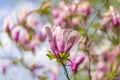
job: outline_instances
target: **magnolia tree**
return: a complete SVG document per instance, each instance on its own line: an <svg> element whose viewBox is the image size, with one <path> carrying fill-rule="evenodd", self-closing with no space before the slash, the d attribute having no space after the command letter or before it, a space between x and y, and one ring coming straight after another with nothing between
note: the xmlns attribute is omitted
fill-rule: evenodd
<svg viewBox="0 0 120 80"><path fill-rule="evenodd" d="M4 26L3 24L4 29L7 33L13 44L15 44L18 49L19 50L22 57L19 59L12 59L11 63L4 66L3 65L2 72L5 74L10 66L12 65L16 65L20 64L24 66L26 69L30 71L32 75L36 77L37 80L59 80L60 77L62 73L61 73L64 69L64 75L61 77L66 77L62 79L69 80L119 80L120 78L120 44L120 16L119 5L120 1L118 0L55 0L45 0L38 9L34 10L29 10L21 11L15 14L8 16L4 21ZM42 49L41 47L46 44L41 44L43 43L47 43L48 41L50 48L50 49L47 50L47 55L46 53L42 53L42 54L46 54L46 58L47 56L51 61L55 60L57 67L51 69L50 67L45 70L41 69L45 67L41 64L36 64L34 63L31 65L26 64L24 60L24 56L25 52L31 52L26 54L33 54L33 56L37 54L37 50ZM35 70L39 71L40 70L42 74L37 74L34 72Z"/></svg>

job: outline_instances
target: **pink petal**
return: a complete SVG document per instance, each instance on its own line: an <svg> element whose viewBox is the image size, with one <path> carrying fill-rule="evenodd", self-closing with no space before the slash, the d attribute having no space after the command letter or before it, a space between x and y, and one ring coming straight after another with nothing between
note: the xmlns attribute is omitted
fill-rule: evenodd
<svg viewBox="0 0 120 80"><path fill-rule="evenodd" d="M16 42L20 41L19 40L20 31L17 31L14 36L15 37L13 37Z"/></svg>
<svg viewBox="0 0 120 80"><path fill-rule="evenodd" d="M73 31L71 32L70 32L66 39L65 50L63 51L68 52L72 47L73 46L79 41L80 37L80 36L77 32Z"/></svg>
<svg viewBox="0 0 120 80"><path fill-rule="evenodd" d="M85 61L86 56L84 55L80 56L79 56L75 59L74 63L72 60L71 67L72 71L76 72L78 67L82 62L83 64L84 59Z"/></svg>
<svg viewBox="0 0 120 80"><path fill-rule="evenodd" d="M86 56L84 55L80 56L78 56L75 61L76 65L78 66L79 65L85 60Z"/></svg>
<svg viewBox="0 0 120 80"><path fill-rule="evenodd" d="M51 28L47 27L46 26L46 31L48 38L50 46L50 47L55 55L58 56L58 52L56 47L55 46L53 36L51 30Z"/></svg>
<svg viewBox="0 0 120 80"><path fill-rule="evenodd" d="M56 26L56 28L54 36L55 39L54 39L56 43L56 46L59 52L60 51L62 54L64 50L63 51L64 45L64 36L63 31L60 26Z"/></svg>

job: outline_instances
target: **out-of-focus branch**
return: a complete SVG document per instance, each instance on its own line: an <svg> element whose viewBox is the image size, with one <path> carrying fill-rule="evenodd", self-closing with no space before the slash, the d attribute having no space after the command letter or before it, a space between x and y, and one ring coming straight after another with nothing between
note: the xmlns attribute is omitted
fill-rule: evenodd
<svg viewBox="0 0 120 80"><path fill-rule="evenodd" d="M88 66L88 70L89 80L92 80L91 71L91 56L89 51L89 47L91 42L88 37L89 36L87 36L85 44L86 46L86 50L88 57L89 65Z"/></svg>
<svg viewBox="0 0 120 80"><path fill-rule="evenodd" d="M94 14L92 19L88 22L87 26L89 26L93 23L97 16L100 10L107 4L108 0L106 0L102 3L104 4L101 4L99 8L97 9L99 10L96 10L95 14Z"/></svg>

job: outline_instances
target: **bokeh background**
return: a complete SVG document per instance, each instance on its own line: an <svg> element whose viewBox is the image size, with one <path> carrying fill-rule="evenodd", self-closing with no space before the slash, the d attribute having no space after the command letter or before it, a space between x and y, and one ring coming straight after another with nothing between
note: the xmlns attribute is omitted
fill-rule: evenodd
<svg viewBox="0 0 120 80"><path fill-rule="evenodd" d="M18 49L11 41L8 37L8 36L3 30L3 25L4 19L5 17L10 15L15 12L18 12L24 9L26 9L33 10L38 8L44 0L0 0L0 41L2 45L0 48L0 80L37 80L28 70L23 67L25 66L19 65L12 65L7 69L7 73L5 74L2 73L4 65L10 64L13 59L17 59L16 60L21 58L20 51ZM49 48L49 46L45 46L49 44L46 42L42 44L43 46L39 49L37 50L37 54L33 56L32 54L28 54L31 52L29 52L25 55L24 55L26 63L30 64L29 65L33 63L40 64L44 65L45 66L44 69L43 69L36 71L36 74L40 74L44 73L41 71L48 69L52 64L53 68L56 63L54 62L56 61L51 61L47 58L45 54L42 53L48 53L46 52ZM50 75L48 74L48 76L52 76ZM23 53L25 53L24 51Z"/></svg>
<svg viewBox="0 0 120 80"><path fill-rule="evenodd" d="M33 74L20 63L21 64L15 64L9 65L12 61L18 62L21 58L22 57L23 57L25 63L28 65L36 64L44 66L45 67L35 70L34 74L35 73L37 75L41 75L45 74L50 77L50 80L53 75L52 74L45 71L51 69L52 72L52 70L56 72L57 72L56 68L60 68L60 66L56 65L56 61L54 60L50 61L46 55L47 51L51 49L49 48L48 44L48 40L40 44L42 45L41 47L36 49L35 55L28 51L23 51L16 46L11 40L8 36L8 35L3 29L3 27L4 19L8 16L12 14L17 12L18 13L23 10L33 10L39 8L41 4L44 0L0 0L0 46L1 44L0 49L0 80L39 80ZM114 8L119 10L120 8L120 0L109 0L109 5L114 5L112 6L116 7ZM92 4L93 5L98 8L102 3L105 0L91 0ZM63 70L61 69L59 72L58 80L66 80ZM109 40L106 40L104 45L105 46L101 45L103 50L107 48L109 48L110 44L108 41ZM8 64L10 68L7 68L7 72L5 74L3 73L4 69ZM59 0L52 0L53 4L54 2L56 6ZM106 11L106 8L103 8L101 11L101 13ZM96 21L93 22L95 23L99 22L99 18L96 18ZM101 48L100 50L97 46L96 50L99 52L100 52ZM90 18L89 20L91 20L94 15L94 13ZM94 31L90 30L90 34L91 33ZM107 4L105 7L109 7ZM70 69L68 67L68 69L70 73ZM21 54L25 54L23 55L21 56ZM84 75L84 73L81 74ZM42 17L41 19L43 19Z"/></svg>

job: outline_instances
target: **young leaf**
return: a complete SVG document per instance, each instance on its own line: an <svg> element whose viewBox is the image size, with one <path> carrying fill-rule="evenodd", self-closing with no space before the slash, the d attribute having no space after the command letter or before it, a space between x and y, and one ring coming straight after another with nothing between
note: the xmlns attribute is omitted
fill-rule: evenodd
<svg viewBox="0 0 120 80"><path fill-rule="evenodd" d="M114 79L116 75L116 71L114 71L108 74L108 79L112 80L113 79Z"/></svg>
<svg viewBox="0 0 120 80"><path fill-rule="evenodd" d="M60 53L60 58L64 60L67 60L69 56L69 53Z"/></svg>
<svg viewBox="0 0 120 80"><path fill-rule="evenodd" d="M56 58L54 54L53 54L49 51L47 55L50 60L55 59Z"/></svg>
<svg viewBox="0 0 120 80"><path fill-rule="evenodd" d="M85 28L80 27L79 30L79 31L82 36L86 36L87 34Z"/></svg>

